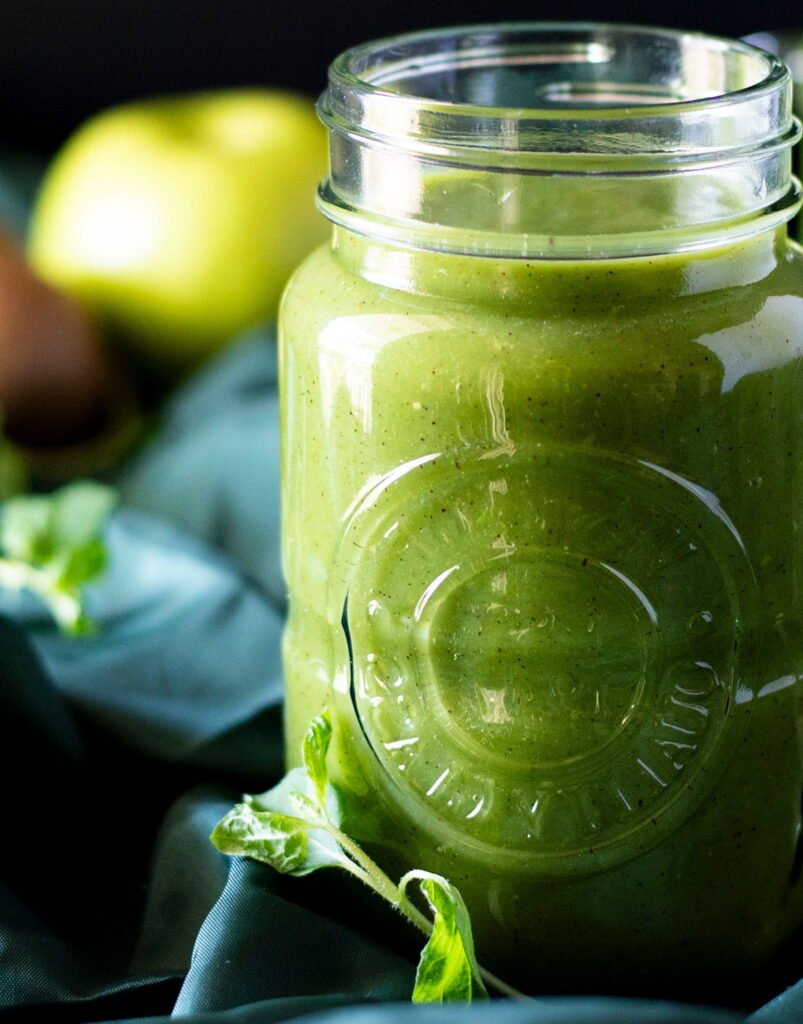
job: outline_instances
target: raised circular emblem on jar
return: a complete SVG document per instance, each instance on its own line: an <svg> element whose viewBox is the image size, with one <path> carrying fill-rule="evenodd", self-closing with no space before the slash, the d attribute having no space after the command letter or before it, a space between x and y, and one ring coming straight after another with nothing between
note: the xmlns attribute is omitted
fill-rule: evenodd
<svg viewBox="0 0 803 1024"><path fill-rule="evenodd" d="M367 746L385 768L390 799L416 805L416 822L469 850L496 847L502 860L528 860L532 869L554 872L583 870L632 856L691 815L730 754L750 705L738 706L744 606L752 601L752 577L735 528L712 494L662 467L569 448L538 445L509 452L467 450L417 459L381 479L358 503L342 542L331 601L341 602L351 697ZM433 564L432 552L449 552L444 564Z"/></svg>

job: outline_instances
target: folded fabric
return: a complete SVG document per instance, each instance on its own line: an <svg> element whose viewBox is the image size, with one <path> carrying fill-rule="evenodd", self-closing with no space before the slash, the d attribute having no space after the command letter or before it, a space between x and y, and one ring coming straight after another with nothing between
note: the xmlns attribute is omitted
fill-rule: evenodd
<svg viewBox="0 0 803 1024"><path fill-rule="evenodd" d="M268 327L248 334L192 380L167 405L151 440L116 477L126 504L162 515L213 546L228 553L245 576L259 584L277 608L284 609L285 597L280 565L278 468L279 462L278 399L276 389L276 361L275 332Z"/></svg>

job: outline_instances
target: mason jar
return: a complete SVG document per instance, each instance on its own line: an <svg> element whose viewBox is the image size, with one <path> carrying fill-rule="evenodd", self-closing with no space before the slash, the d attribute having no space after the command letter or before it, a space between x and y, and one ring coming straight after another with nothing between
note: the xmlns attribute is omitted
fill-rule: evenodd
<svg viewBox="0 0 803 1024"><path fill-rule="evenodd" d="M803 259L785 231L800 202L789 156L799 134L788 71L777 58L743 43L676 31L568 23L483 26L414 34L357 47L335 59L319 110L330 131L331 166L319 199L333 236L296 271L281 311L283 557L290 604L285 638L287 751L293 766L309 719L327 709L334 727L331 773L344 794L347 829L392 873L416 866L442 873L460 888L470 909L480 962L509 982L529 990L700 992L760 969L803 918L801 823L801 602Z"/></svg>
<svg viewBox="0 0 803 1024"><path fill-rule="evenodd" d="M799 118L803 112L803 29L786 28L788 29L756 32L744 37L746 42L776 54L789 68L793 83L793 111ZM793 158L793 170L799 175L803 163L800 144L795 147ZM800 217L796 217L790 222L789 229L790 235L799 241L801 235Z"/></svg>

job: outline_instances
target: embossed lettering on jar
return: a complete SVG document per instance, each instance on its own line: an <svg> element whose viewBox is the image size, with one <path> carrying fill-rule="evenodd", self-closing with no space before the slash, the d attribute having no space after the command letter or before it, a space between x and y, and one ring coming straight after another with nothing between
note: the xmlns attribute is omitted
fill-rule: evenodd
<svg viewBox="0 0 803 1024"><path fill-rule="evenodd" d="M285 643L288 752L292 761L310 718L328 707L335 729L333 774L347 796L348 826L391 872L415 865L444 873L460 887L470 907L480 959L505 979L534 991L581 989L714 996L737 971L747 982L803 920L800 704L800 386L803 351L803 265L785 230L800 201L789 158L798 133L787 70L776 59L744 44L676 31L561 25L484 27L419 34L351 50L335 61L320 109L331 133L331 166L319 203L333 224L332 240L301 265L282 308L283 556L291 603Z"/></svg>

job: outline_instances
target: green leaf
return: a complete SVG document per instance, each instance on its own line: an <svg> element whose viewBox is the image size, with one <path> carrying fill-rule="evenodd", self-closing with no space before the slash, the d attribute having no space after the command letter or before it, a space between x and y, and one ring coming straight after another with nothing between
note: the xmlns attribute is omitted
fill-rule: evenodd
<svg viewBox="0 0 803 1024"><path fill-rule="evenodd" d="M291 816L299 817L313 824L321 824L327 822L335 828L340 828L343 816L342 799L338 790L331 784L326 785L323 809L317 799L317 794L311 798L314 788L305 767L290 770L275 787L261 794L244 796L243 801L255 810L271 811Z"/></svg>
<svg viewBox="0 0 803 1024"><path fill-rule="evenodd" d="M244 802L255 810L272 811L297 816L297 812L290 795L299 792L304 794L308 785L308 778L305 768L296 768L291 770L271 789L261 794L254 795L248 794L244 796Z"/></svg>
<svg viewBox="0 0 803 1024"><path fill-rule="evenodd" d="M332 734L332 729L328 713L324 712L321 716L314 718L311 722L303 741L302 748L303 761L307 772L312 783L313 793L317 798L319 803L322 808L325 804L328 781L328 770L326 761Z"/></svg>
<svg viewBox="0 0 803 1024"><path fill-rule="evenodd" d="M306 769L298 768L287 773L277 786L259 796L247 795L216 827L211 836L212 841L221 852L231 855L249 857L266 863L283 873L301 876L324 867L341 867L353 873L354 864L342 851L336 840L324 827L328 823L336 826L338 803L333 793L327 793L327 802L336 815L335 821L325 817L319 805L307 795L310 782Z"/></svg>
<svg viewBox="0 0 803 1024"><path fill-rule="evenodd" d="M461 1001L469 1002L475 999L487 999L487 992L476 960L469 914L459 890L444 877L423 871L410 871L401 881L399 887L404 895L410 882L417 881L433 915L433 930L420 956L412 999L416 1003Z"/></svg>
<svg viewBox="0 0 803 1024"><path fill-rule="evenodd" d="M269 811L258 811L245 802L236 806L218 823L211 836L212 843L223 853L233 856L247 857L268 864L279 872L296 876L303 876L323 867L343 867L345 859L338 846L329 834L300 818Z"/></svg>
<svg viewBox="0 0 803 1024"><path fill-rule="evenodd" d="M0 545L8 557L43 565L52 559L94 543L109 513L117 502L117 494L113 489L91 481L81 481L69 485L50 495L27 495L13 498L6 503L0 522Z"/></svg>
<svg viewBox="0 0 803 1024"><path fill-rule="evenodd" d="M234 856L246 856L269 864L280 872L294 874L306 863L308 826L301 820L267 812L256 812L246 804L237 804L216 826L210 839L221 852Z"/></svg>
<svg viewBox="0 0 803 1024"><path fill-rule="evenodd" d="M446 878L424 871L410 871L396 886L376 862L343 830L344 802L338 789L329 782L326 762L332 731L327 713L313 720L302 743L303 767L290 770L276 786L262 794L248 796L221 820L211 835L212 842L222 853L251 858L268 864L283 873L301 877L321 867L340 867L357 877L429 937L420 957L413 996L413 1002L469 1001L488 997L474 949L470 918L461 894ZM410 900L406 888L416 880L432 912L432 924ZM485 972L489 984L506 995L525 998L521 993Z"/></svg>
<svg viewBox="0 0 803 1024"><path fill-rule="evenodd" d="M51 556L53 551L52 532L50 528L51 518L51 510L49 500L42 496L21 496L10 499L5 505L0 523L0 546L9 558L41 564Z"/></svg>
<svg viewBox="0 0 803 1024"><path fill-rule="evenodd" d="M32 495L13 498L6 503L0 516L0 585L13 589L27 589L37 594L47 605L62 630L71 633L87 632L92 627L84 612L83 587L101 574L106 566L108 552L100 534L106 518L118 499L114 489L89 481L72 484L48 496Z"/></svg>
<svg viewBox="0 0 803 1024"><path fill-rule="evenodd" d="M59 583L67 587L79 586L96 578L101 575L107 565L108 555L107 548L103 541L96 539L85 543L78 547L64 550L54 560L54 567L57 568Z"/></svg>
<svg viewBox="0 0 803 1024"><path fill-rule="evenodd" d="M92 481L80 481L63 488L49 499L52 503L52 529L55 540L59 548L69 547L74 548L89 544L95 541L108 515L117 503L118 497L117 492L111 488Z"/></svg>

